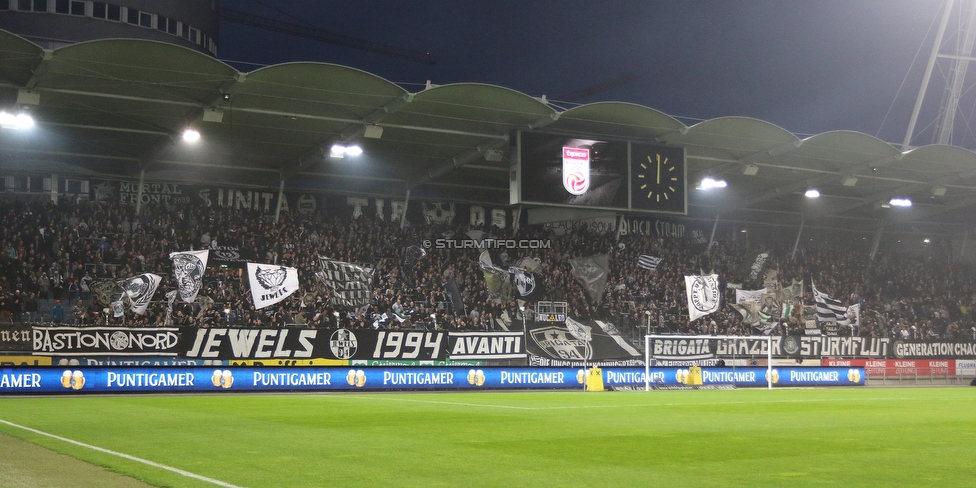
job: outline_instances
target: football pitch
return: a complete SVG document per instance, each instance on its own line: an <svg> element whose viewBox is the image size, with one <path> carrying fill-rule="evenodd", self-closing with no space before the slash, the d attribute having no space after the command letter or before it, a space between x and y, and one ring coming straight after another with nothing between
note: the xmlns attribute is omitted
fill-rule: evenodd
<svg viewBox="0 0 976 488"><path fill-rule="evenodd" d="M973 486L976 475L976 387L931 388L741 389L737 390L588 392L340 393L323 394L0 397L0 452L11 447L15 437L156 486L320 487L325 486L678 486L682 487L779 486L939 486ZM96 476L86 472L75 482L81 486L101 486ZM43 467L43 455L33 461Z"/></svg>

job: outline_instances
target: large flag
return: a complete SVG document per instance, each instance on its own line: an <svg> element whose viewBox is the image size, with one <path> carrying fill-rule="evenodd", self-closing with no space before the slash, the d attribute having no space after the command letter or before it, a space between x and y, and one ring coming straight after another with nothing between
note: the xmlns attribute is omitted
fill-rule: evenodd
<svg viewBox="0 0 976 488"><path fill-rule="evenodd" d="M298 272L296 268L275 265L251 263L249 261L246 265L254 305L256 309L261 309L279 302L297 291L299 286Z"/></svg>
<svg viewBox="0 0 976 488"><path fill-rule="evenodd" d="M370 297L370 283L373 269L331 259L320 255L319 260L322 270L317 276L331 290L330 305L340 307L357 309L369 305Z"/></svg>
<svg viewBox="0 0 976 488"><path fill-rule="evenodd" d="M662 258L649 255L641 255L638 259L638 266L644 269L655 271L659 265L662 261Z"/></svg>
<svg viewBox="0 0 976 488"><path fill-rule="evenodd" d="M452 277L447 279L443 285L448 293L449 298L452 304L455 314L460 315L467 315L461 294L455 278Z"/></svg>
<svg viewBox="0 0 976 488"><path fill-rule="evenodd" d="M496 256L494 256L487 249L479 255L479 265L483 271L487 289L489 293L495 300L507 303L512 300L512 285L509 272L502 268L501 260Z"/></svg>
<svg viewBox="0 0 976 488"><path fill-rule="evenodd" d="M537 301L545 296L546 291L544 281L540 275L517 266L509 267L514 287L518 294L518 299L529 301Z"/></svg>
<svg viewBox="0 0 976 488"><path fill-rule="evenodd" d="M141 315L145 314L146 310L163 277L150 273L145 273L122 281L122 287L126 296L130 302L132 311Z"/></svg>
<svg viewBox="0 0 976 488"><path fill-rule="evenodd" d="M178 290L171 290L165 294L167 301L167 308L164 320L164 325L173 325L172 314L173 309L173 305L175 302L178 294Z"/></svg>
<svg viewBox="0 0 976 488"><path fill-rule="evenodd" d="M599 305L605 293L606 283L608 279L609 262L608 255L603 254L586 257L582 257L570 260L573 275L581 284L591 299Z"/></svg>
<svg viewBox="0 0 976 488"><path fill-rule="evenodd" d="M122 290L119 285L115 280L107 279L101 279L95 280L89 285L89 288L95 301L102 306L110 306L111 303L118 300L121 296Z"/></svg>
<svg viewBox="0 0 976 488"><path fill-rule="evenodd" d="M818 290L813 283L811 283L815 301L816 303L817 321L822 322L836 322L837 325L846 326L850 326L850 320L847 315L848 307L844 306L840 301L832 298Z"/></svg>
<svg viewBox="0 0 976 488"><path fill-rule="evenodd" d="M689 320L693 321L699 318L718 311L721 303L721 294L719 289L718 274L711 274L709 275L686 275L685 277L689 314Z"/></svg>
<svg viewBox="0 0 976 488"><path fill-rule="evenodd" d="M169 255L174 264L174 272L176 279L180 298L185 302L190 303L194 302L199 291L202 285L202 281L209 257L209 250L202 250L198 251L174 252Z"/></svg>
<svg viewBox="0 0 976 488"><path fill-rule="evenodd" d="M755 260L750 268L749 278L754 280L757 279L763 268L765 263L769 256L769 253L761 253L756 256Z"/></svg>

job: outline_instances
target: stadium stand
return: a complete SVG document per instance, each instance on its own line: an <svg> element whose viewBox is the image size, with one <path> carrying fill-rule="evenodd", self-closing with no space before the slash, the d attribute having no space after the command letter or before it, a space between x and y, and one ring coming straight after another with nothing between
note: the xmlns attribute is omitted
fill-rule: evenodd
<svg viewBox="0 0 976 488"><path fill-rule="evenodd" d="M61 199L57 204L9 194L0 201L0 217L7 224L0 229L1 322L56 322L55 306L62 305L65 324L149 326L164 324L167 291L174 289L169 253L229 244L247 251L259 261L297 267L303 290L275 306L255 311L241 269L210 265L199 300L192 304L177 302L172 314L173 325L260 327L274 326L472 330L521 329L516 302L493 298L487 291L476 249L436 249L405 267L403 250L427 238L469 232L469 226L418 225L405 228L365 217L355 220L319 212L310 217L284 216L276 225L259 212L218 208L175 209L149 205L138 218L133 208L116 203ZM757 333L732 306L736 290L723 286L732 282L744 289L763 288L762 276L750 279L747 273L758 252L770 254L764 268L778 270L777 279L787 287L795 279L810 283L842 302L861 306L860 328L809 331L798 314L776 322L772 334L855 334L866 337L971 339L973 321L973 268L914 255L881 254L872 262L856 252L819 245L800 249L792 260L789 251L754 242L747 246L718 241L710 247L681 239L620 236L577 230L559 234L539 226L520 229L519 238L549 239L552 248L535 250L531 256L499 256L509 264L522 257L538 258L547 287L547 300L568 301L571 317L611 320L634 343L647 332L747 335ZM330 308L328 289L315 279L318 254L374 268L371 305L365 313ZM115 317L93 297L90 285L97 280L126 278L148 271L165 277L147 313ZM725 295L721 311L689 323L683 276L707 270L718 273ZM597 305L573 276L569 259L603 253L610 255L609 275L603 299ZM456 279L464 311L456 309L443 285L448 278ZM655 272L637 266L640 255L655 255L662 259ZM806 287L803 300L812 310L814 295ZM505 238L507 230L481 229Z"/></svg>

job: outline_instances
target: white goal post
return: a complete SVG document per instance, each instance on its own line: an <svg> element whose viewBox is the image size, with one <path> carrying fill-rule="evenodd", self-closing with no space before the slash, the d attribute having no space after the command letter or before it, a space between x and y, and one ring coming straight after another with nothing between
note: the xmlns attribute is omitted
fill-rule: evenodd
<svg viewBox="0 0 976 488"><path fill-rule="evenodd" d="M772 335L750 335L744 336L722 335L683 335L679 334L661 335L655 335L645 335L645 391L650 391L651 387L650 382L650 368L652 351L651 346L652 340L661 339L676 340L760 340L766 342L767 356L767 368L766 373L767 389L772 389L773 385L772 364Z"/></svg>

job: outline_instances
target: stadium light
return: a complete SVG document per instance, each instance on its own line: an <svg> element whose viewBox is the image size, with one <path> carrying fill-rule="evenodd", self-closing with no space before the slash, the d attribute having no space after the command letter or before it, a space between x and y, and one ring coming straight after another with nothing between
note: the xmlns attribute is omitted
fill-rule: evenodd
<svg viewBox="0 0 976 488"><path fill-rule="evenodd" d="M182 136L183 140L190 143L194 143L198 141L201 137L200 133L196 129L189 128L184 131Z"/></svg>
<svg viewBox="0 0 976 488"><path fill-rule="evenodd" d="M330 149L330 158L341 159L346 155L353 156L353 157L361 155L363 151L361 147L357 145L352 145L346 146L339 144L333 144Z"/></svg>
<svg viewBox="0 0 976 488"><path fill-rule="evenodd" d="M727 187L727 182L724 180L716 180L710 177L706 177L702 179L698 189L705 190L716 188L723 188Z"/></svg>
<svg viewBox="0 0 976 488"><path fill-rule="evenodd" d="M0 127L7 129L22 130L31 129L34 125L34 120L30 115L24 112L21 112L17 114L13 114L5 111L0 111Z"/></svg>
<svg viewBox="0 0 976 488"><path fill-rule="evenodd" d="M890 206L908 207L912 207L912 201L907 198L892 198L889 202Z"/></svg>
<svg viewBox="0 0 976 488"><path fill-rule="evenodd" d="M820 192L816 189L809 189L804 193L805 197L814 199L820 197Z"/></svg>

